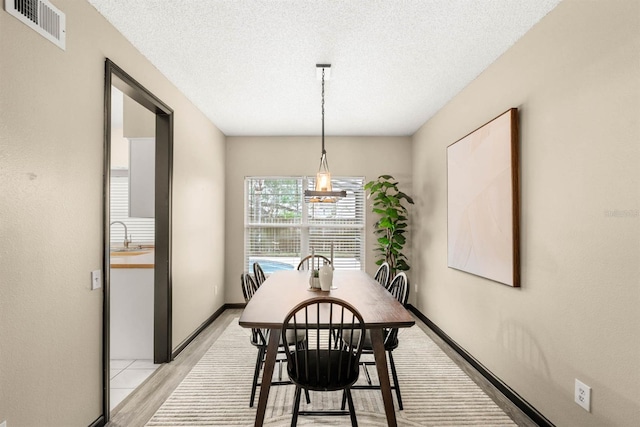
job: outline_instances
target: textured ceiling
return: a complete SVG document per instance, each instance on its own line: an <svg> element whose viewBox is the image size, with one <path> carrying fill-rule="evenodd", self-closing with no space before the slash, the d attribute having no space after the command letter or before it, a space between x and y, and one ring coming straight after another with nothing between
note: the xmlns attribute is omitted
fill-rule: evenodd
<svg viewBox="0 0 640 427"><path fill-rule="evenodd" d="M325 91L325 130L328 135L411 135L424 123L558 4L560 0L408 0L398 1L366 0L325 1L313 0L214 0L89 0L117 29L227 135L319 135L321 126L321 83L316 77L315 63L332 63L332 74Z"/></svg>

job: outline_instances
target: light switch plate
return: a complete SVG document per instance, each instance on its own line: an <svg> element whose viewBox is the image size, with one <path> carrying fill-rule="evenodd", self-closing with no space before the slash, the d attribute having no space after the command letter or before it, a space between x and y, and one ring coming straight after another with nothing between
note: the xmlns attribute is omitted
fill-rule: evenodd
<svg viewBox="0 0 640 427"><path fill-rule="evenodd" d="M7 423L8 422L4 421L0 423L0 427L7 427Z"/></svg>
<svg viewBox="0 0 640 427"><path fill-rule="evenodd" d="M101 270L95 270L91 272L91 289L94 290L101 288L102 283L101 274ZM2 427L1 424L0 427Z"/></svg>

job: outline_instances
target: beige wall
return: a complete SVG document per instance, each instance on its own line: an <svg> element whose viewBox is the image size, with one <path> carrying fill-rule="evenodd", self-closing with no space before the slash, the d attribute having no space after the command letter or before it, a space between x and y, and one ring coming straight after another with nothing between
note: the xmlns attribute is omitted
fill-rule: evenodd
<svg viewBox="0 0 640 427"><path fill-rule="evenodd" d="M140 104L124 94L123 99L123 134L125 138L138 138L155 137L155 114L152 113Z"/></svg>
<svg viewBox="0 0 640 427"><path fill-rule="evenodd" d="M413 140L413 192L417 200L413 275L420 288L416 303L419 310L551 421L560 426L629 426L637 422L640 411L640 261L640 3L636 1L564 1L418 131ZM521 224L522 288L516 289L447 268L447 208L446 147L512 106L519 109L521 148ZM575 377L592 387L592 414L588 413L573 402Z"/></svg>
<svg viewBox="0 0 640 427"><path fill-rule="evenodd" d="M640 262L640 172L640 13L638 1L565 1L422 128L413 138L413 152L410 138L338 137L326 139L331 171L337 175L362 175L371 180L384 172L395 175L415 199L411 280L420 287L410 300L465 349L557 425L630 425L640 410L637 386L640 381ZM173 205L173 344L174 348L225 302L242 302L237 276L243 269L243 176L314 174L319 158L319 137L232 137L226 145L224 136L85 1L57 0L56 4L67 16L67 51L58 48L3 11L0 15L0 366L0 420L11 426L87 426L101 414L101 358L102 292L89 290L89 271L101 268L104 58L110 58L175 110ZM521 110L522 289L514 289L446 268L446 146L513 105ZM574 377L593 387L591 415L573 403ZM367 271L374 272L371 232L367 234Z"/></svg>
<svg viewBox="0 0 640 427"><path fill-rule="evenodd" d="M55 4L67 15L67 49L60 49L5 12L0 10L0 395L0 422L6 420L9 426L87 426L102 414L102 291L90 291L90 271L102 268L104 60L107 56L175 110L173 205L173 342L174 348L224 303L222 289L224 260L221 243L224 239L224 192L224 135L189 102L162 75L85 1L56 0Z"/></svg>
<svg viewBox="0 0 640 427"><path fill-rule="evenodd" d="M225 298L228 303L237 303L244 302L240 286L240 275L243 271L244 241L244 176L265 176L315 175L319 165L321 141L319 137L227 137L226 170L227 192L225 201L227 238L225 248L227 256L225 278L226 289ZM400 188L408 192L411 187L411 137L327 137L325 141L327 156L331 173L336 176L364 176L366 180L376 179L380 174L392 174L400 183ZM366 270L373 275L376 268L373 249L372 224L376 221L369 212L370 205L367 201Z"/></svg>

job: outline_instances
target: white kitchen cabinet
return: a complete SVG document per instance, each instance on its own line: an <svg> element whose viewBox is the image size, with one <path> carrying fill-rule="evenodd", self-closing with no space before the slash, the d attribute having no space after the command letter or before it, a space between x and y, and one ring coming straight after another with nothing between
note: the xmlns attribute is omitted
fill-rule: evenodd
<svg viewBox="0 0 640 427"><path fill-rule="evenodd" d="M155 218L155 138L131 138L129 141L130 157L129 176L129 216L143 218Z"/></svg>
<svg viewBox="0 0 640 427"><path fill-rule="evenodd" d="M153 359L154 293L154 268L111 268L110 291L110 359Z"/></svg>

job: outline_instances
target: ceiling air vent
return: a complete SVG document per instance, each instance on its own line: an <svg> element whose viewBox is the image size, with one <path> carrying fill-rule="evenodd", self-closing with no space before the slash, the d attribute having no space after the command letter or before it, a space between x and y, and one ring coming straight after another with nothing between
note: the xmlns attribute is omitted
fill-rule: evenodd
<svg viewBox="0 0 640 427"><path fill-rule="evenodd" d="M66 30L65 27L65 15L47 0L5 0L5 10L10 14L14 16L65 51Z"/></svg>

